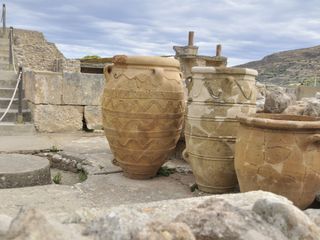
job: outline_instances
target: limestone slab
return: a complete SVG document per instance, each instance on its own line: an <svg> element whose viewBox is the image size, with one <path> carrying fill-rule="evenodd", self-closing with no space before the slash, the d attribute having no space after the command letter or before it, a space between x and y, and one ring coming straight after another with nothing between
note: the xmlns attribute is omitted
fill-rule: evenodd
<svg viewBox="0 0 320 240"><path fill-rule="evenodd" d="M84 109L84 116L86 123L88 129L93 130L99 130L103 129L102 125L102 111L101 106L85 106Z"/></svg>
<svg viewBox="0 0 320 240"><path fill-rule="evenodd" d="M103 93L104 85L104 80L103 75L99 74L72 73L66 72L63 75L63 98L62 100L64 104L81 105L101 105L101 97Z"/></svg>
<svg viewBox="0 0 320 240"><path fill-rule="evenodd" d="M38 131L43 132L52 132L77 131L82 130L83 122L82 123L83 117L83 106L54 105L40 105L30 104L32 112L35 127Z"/></svg>
<svg viewBox="0 0 320 240"><path fill-rule="evenodd" d="M25 97L31 102L35 104L61 104L62 94L62 74L58 73L42 71L28 71L24 73L24 79Z"/></svg>

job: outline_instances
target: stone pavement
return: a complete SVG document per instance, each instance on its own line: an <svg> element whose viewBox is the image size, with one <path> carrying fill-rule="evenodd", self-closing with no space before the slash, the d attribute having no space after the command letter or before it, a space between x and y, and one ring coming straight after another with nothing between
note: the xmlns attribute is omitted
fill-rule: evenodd
<svg viewBox="0 0 320 240"><path fill-rule="evenodd" d="M166 163L167 167L176 169L176 172L168 176L158 176L149 180L134 180L126 178L123 176L120 168L112 164L113 156L111 152L106 139L102 133L76 133L72 134L38 134L31 136L12 136L0 137L0 152L5 153L14 153L36 154L48 157L54 164L69 164L71 170L78 169L84 170L89 176L86 181L72 185L60 185L54 184L43 186L21 188L5 189L0 190L0 213L12 216L15 216L21 207L33 207L55 215L71 213L83 208L106 208L122 204L150 202L160 200L174 199L205 195L198 191L191 192L190 187L195 181L188 164L184 160L173 159Z"/></svg>

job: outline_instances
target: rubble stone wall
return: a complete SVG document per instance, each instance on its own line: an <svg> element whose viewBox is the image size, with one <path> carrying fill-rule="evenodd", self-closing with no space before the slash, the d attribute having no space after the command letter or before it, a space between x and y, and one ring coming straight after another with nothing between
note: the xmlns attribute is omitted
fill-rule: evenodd
<svg viewBox="0 0 320 240"><path fill-rule="evenodd" d="M37 70L49 71L53 71L54 67L54 59L66 59L63 55L58 49L55 44L47 41L44 36L41 32L26 30L18 29L14 29L14 52L17 65L22 65L26 68Z"/></svg>
<svg viewBox="0 0 320 240"><path fill-rule="evenodd" d="M29 103L35 127L39 132L55 132L78 131L83 129L83 120L89 129L102 129L101 99L104 87L104 77L100 74L89 74L74 72L76 73L40 71L30 71L24 72L24 82L25 96Z"/></svg>

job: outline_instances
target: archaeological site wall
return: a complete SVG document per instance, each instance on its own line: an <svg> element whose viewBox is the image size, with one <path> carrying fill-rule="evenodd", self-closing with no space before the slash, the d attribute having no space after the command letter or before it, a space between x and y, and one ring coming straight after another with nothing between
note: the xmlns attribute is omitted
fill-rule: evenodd
<svg viewBox="0 0 320 240"><path fill-rule="evenodd" d="M42 33L37 31L33 31L20 29L14 29L14 50L16 62L17 66L21 65L25 68L36 70L47 71L62 71L62 70L70 72L80 72L80 60L72 60L66 59L56 46L55 44L47 41Z"/></svg>
<svg viewBox="0 0 320 240"><path fill-rule="evenodd" d="M84 126L88 130L102 128L100 100L104 86L104 77L100 74L90 74L80 73L80 61L76 59L67 59L59 50L54 43L47 42L42 32L19 29L14 29L14 55L17 66L23 66L24 70L24 75L23 73L25 96L32 114L32 119L37 130L41 132L54 132L75 131L82 130Z"/></svg>
<svg viewBox="0 0 320 240"><path fill-rule="evenodd" d="M34 124L37 130L41 132L62 132L69 131L69 132L82 130L84 125L88 129L102 129L101 102L101 98L104 87L104 77L100 74L94 74L59 72L40 71L30 70L24 73L24 80L25 96L29 103L33 118Z"/></svg>
<svg viewBox="0 0 320 240"><path fill-rule="evenodd" d="M300 100L303 98L308 98L313 97L315 96L317 92L320 92L320 87L306 86L301 86L297 87L297 99Z"/></svg>

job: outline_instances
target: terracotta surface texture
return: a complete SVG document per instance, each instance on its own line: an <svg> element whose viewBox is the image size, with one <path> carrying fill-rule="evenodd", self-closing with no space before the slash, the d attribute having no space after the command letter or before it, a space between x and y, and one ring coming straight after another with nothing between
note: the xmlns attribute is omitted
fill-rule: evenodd
<svg viewBox="0 0 320 240"><path fill-rule="evenodd" d="M287 115L258 114L251 117L240 117L239 119L241 124L238 133L238 137L236 146L235 167L240 186L241 193L254 190L260 190L269 191L286 197L294 203L298 207L303 209L310 205L315 198L315 194L320 191L320 119L311 117Z"/></svg>
<svg viewBox="0 0 320 240"><path fill-rule="evenodd" d="M150 178L156 175L157 171L166 160L169 154L175 147L181 132L185 107L185 103L180 70L178 61L170 58L154 57L138 57L114 56L112 65L106 66L104 71L106 82L102 104L104 130L112 151L120 166L123 170L125 175L130 178L143 179Z"/></svg>
<svg viewBox="0 0 320 240"><path fill-rule="evenodd" d="M223 67L219 68L211 67L192 67L192 79L188 80L187 85L189 93L185 127L186 147L185 153L187 161L191 164L196 180L199 189L206 192L217 193L223 193L232 191L237 184L237 180L234 168L234 149L237 131L239 124L236 117L242 114L246 115L255 113L256 107L255 79L257 72L251 69L229 68Z"/></svg>

